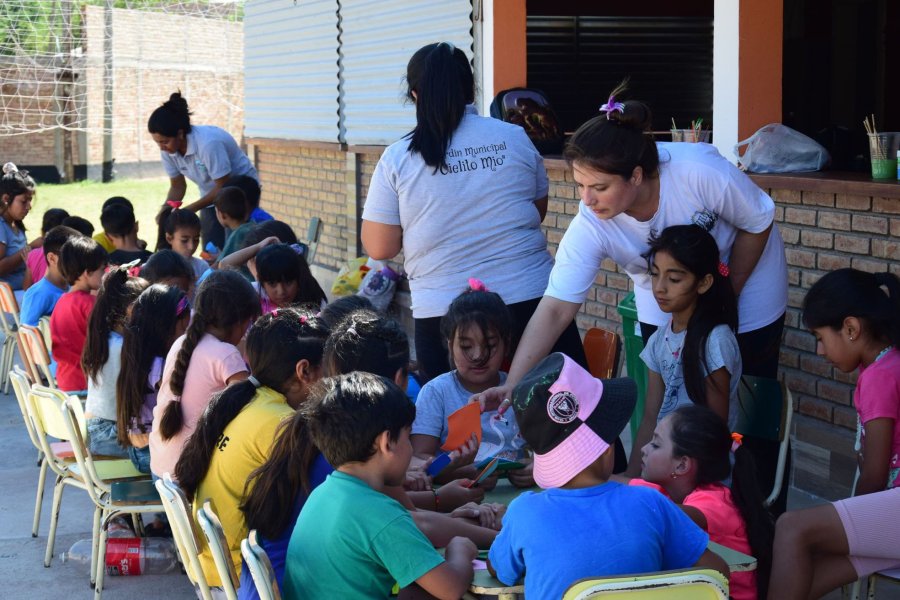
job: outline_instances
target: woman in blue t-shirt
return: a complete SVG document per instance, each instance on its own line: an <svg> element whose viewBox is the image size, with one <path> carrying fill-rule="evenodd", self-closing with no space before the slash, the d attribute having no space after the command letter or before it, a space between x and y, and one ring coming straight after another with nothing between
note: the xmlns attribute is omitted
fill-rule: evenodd
<svg viewBox="0 0 900 600"><path fill-rule="evenodd" d="M294 527L303 506L312 490L322 483L333 469L314 445L307 429L305 418L299 413L292 418L283 421L278 430L268 460L251 474L246 486L251 489L241 506L247 523L248 531L256 530L261 544L271 562L278 585L282 585L287 550ZM246 563L241 570L240 587L238 591L239 600L259 600L259 595Z"/></svg>
<svg viewBox="0 0 900 600"><path fill-rule="evenodd" d="M15 164L8 162L3 167L3 174L0 180L0 208L2 215L0 222L0 280L7 282L15 290L22 290L26 267L27 256L30 251L43 245L43 238L39 237L29 244L26 239L23 221L31 209L31 204L35 191L35 182L26 171L19 171Z"/></svg>

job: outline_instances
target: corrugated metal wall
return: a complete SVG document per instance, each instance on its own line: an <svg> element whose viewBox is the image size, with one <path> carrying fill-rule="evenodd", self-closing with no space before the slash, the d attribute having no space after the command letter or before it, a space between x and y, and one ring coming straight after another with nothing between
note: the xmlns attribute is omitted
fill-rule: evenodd
<svg viewBox="0 0 900 600"><path fill-rule="evenodd" d="M416 123L413 105L404 103L406 63L416 50L427 43L447 41L462 49L472 58L472 43L471 0L442 0L438 2L422 2L415 0L345 0L341 5L344 123L346 130L346 142L350 144L389 144L408 133Z"/></svg>
<svg viewBox="0 0 900 600"><path fill-rule="evenodd" d="M625 77L631 77L628 97L646 101L653 109L655 130L669 130L673 117L681 128L688 128L692 119L702 117L707 125L711 125L712 99L713 23L711 18L669 17L528 16L527 21L528 84L546 92L564 127L570 131L598 113L598 107L605 102L609 93Z"/></svg>
<svg viewBox="0 0 900 600"><path fill-rule="evenodd" d="M253 0L245 4L244 30L245 34L245 134L249 137L262 137L335 142L339 141L338 86L338 2L334 0Z"/></svg>
<svg viewBox="0 0 900 600"><path fill-rule="evenodd" d="M410 130L414 123L414 108L404 103L404 78L406 64L415 50L428 43L447 41L464 50L469 57L473 56L472 11L471 0L442 0L438 3L410 0L254 0L246 4L245 27L245 119L247 136L382 145L396 141Z"/></svg>

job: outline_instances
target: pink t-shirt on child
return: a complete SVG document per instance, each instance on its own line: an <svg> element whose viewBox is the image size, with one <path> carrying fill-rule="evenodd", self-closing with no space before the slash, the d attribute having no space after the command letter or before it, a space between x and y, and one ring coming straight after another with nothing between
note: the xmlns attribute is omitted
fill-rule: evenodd
<svg viewBox="0 0 900 600"><path fill-rule="evenodd" d="M888 418L894 421L889 468L889 478L885 488L891 488L900 486L900 425L900 364L900 350L894 348L867 367L860 367L859 375L853 397L853 401L863 426L871 420L879 418ZM863 439L865 434L863 429Z"/></svg>
<svg viewBox="0 0 900 600"><path fill-rule="evenodd" d="M733 500L731 490L725 486L720 484L700 485L684 498L682 505L694 507L703 514L707 522L707 531L711 541L745 554L752 555L744 521ZM730 597L736 600L755 600L757 596L756 574L754 570L747 572L732 572L729 579ZM628 482L631 485L651 487L668 496L667 492L661 486L636 477Z"/></svg>
<svg viewBox="0 0 900 600"><path fill-rule="evenodd" d="M233 345L222 341L210 334L205 334L193 351L187 370L181 400L183 419L183 427L174 437L164 441L159 433L159 425L166 408L175 397L170 388L170 382L178 354L185 339L184 334L177 339L168 353L153 415L152 430L150 436L151 472L161 478L167 471L174 477L176 465L184 444L193 432L200 417L214 394L224 389L229 378L248 369L237 348Z"/></svg>
<svg viewBox="0 0 900 600"><path fill-rule="evenodd" d="M40 247L32 249L27 255L26 260L26 267L30 270L32 283L36 283L46 275L47 265L43 248Z"/></svg>

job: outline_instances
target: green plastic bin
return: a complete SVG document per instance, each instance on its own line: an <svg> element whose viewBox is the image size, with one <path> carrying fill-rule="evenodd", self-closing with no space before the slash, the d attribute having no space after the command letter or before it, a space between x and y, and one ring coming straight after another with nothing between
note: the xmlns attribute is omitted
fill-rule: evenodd
<svg viewBox="0 0 900 600"><path fill-rule="evenodd" d="M644 346L636 309L634 292L628 294L618 306L617 310L622 317L623 327L624 346L626 359L626 368L628 376L636 382L638 393L637 401L630 422L632 439L635 438L643 415L648 376L647 368L640 356Z"/></svg>

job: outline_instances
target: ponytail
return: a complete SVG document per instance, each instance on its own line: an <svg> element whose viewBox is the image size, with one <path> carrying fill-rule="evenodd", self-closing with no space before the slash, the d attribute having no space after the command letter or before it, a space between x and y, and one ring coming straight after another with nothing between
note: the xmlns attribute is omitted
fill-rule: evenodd
<svg viewBox="0 0 900 600"><path fill-rule="evenodd" d="M264 538L274 539L282 535L291 522L298 495L302 493L308 495L311 491L309 472L319 451L312 442L303 414L298 412L290 419L284 420L279 426L268 458L265 463L251 473L245 486L243 502L240 507L246 520L248 530L256 529Z"/></svg>
<svg viewBox="0 0 900 600"><path fill-rule="evenodd" d="M215 448L226 427L256 395L256 385L249 379L234 383L212 397L198 423L195 431L184 446L175 468L176 477L181 487L189 498L193 496L206 474ZM172 402L169 406L181 403Z"/></svg>
<svg viewBox="0 0 900 600"><path fill-rule="evenodd" d="M157 216L158 230L156 246L156 251L171 249L171 245L168 241L166 236L167 230L167 222L173 211L173 207L167 204L165 204Z"/></svg>
<svg viewBox="0 0 900 600"><path fill-rule="evenodd" d="M407 67L408 98L415 103L417 124L408 136L410 140L408 148L411 153L419 153L427 165L437 170L446 166L446 155L452 136L464 116L466 105L474 102L474 76L468 59L463 51L446 42L425 45L413 55Z"/></svg>
<svg viewBox="0 0 900 600"><path fill-rule="evenodd" d="M96 382L97 376L109 358L109 337L113 331L122 327L126 317L128 308L149 284L141 278L130 277L126 266L118 266L105 275L88 320L87 335L81 358L81 366L88 378Z"/></svg>
<svg viewBox="0 0 900 600"><path fill-rule="evenodd" d="M151 134L155 133L168 137L176 137L180 129L186 136L191 130L190 117L192 113L189 109L188 104L179 91L170 95L169 100L153 111L148 120L148 130Z"/></svg>
<svg viewBox="0 0 900 600"><path fill-rule="evenodd" d="M184 418L180 401L180 397L183 393L186 374L193 352L206 331L206 321L200 313L195 313L187 330L184 339L176 357L176 363L170 376L169 385L171 392L175 397L166 407L160 422L160 432L162 439L167 441L176 435L182 428L184 424Z"/></svg>
<svg viewBox="0 0 900 600"><path fill-rule="evenodd" d="M758 562L757 571L758 599L765 599L771 564L775 525L772 516L764 507L753 458L749 450L739 446L734 454L735 462L732 469L730 462L732 439L727 424L709 408L692 403L678 408L670 415L672 449L673 457L685 456L693 458L697 466L696 485L716 484L732 474L732 498L742 517L750 546Z"/></svg>

